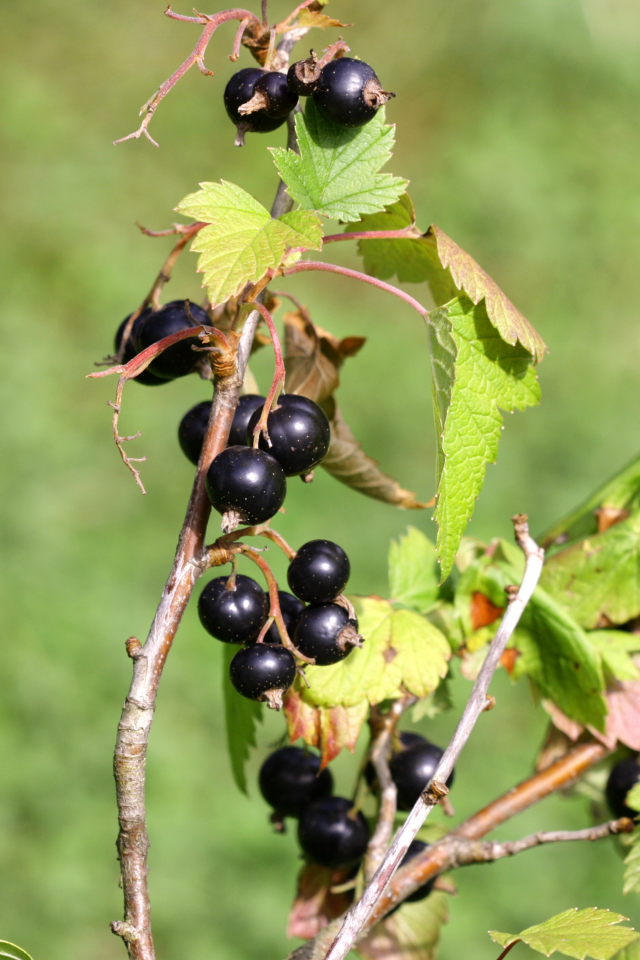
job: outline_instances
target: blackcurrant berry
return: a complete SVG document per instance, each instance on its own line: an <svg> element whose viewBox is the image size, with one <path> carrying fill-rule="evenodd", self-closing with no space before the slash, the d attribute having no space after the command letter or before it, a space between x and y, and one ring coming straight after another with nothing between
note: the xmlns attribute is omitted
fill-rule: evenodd
<svg viewBox="0 0 640 960"><path fill-rule="evenodd" d="M285 394L280 397L275 407L270 411L267 422L270 445L263 434L260 438L259 447L268 452L279 462L287 476L306 474L321 462L328 452L331 433L329 421L323 410L313 401L305 397L292 394ZM255 410L248 423L246 441L249 446L253 444L253 432L262 413L262 407Z"/></svg>
<svg viewBox="0 0 640 960"><path fill-rule="evenodd" d="M429 844L419 840L413 840L410 845L400 864L400 867L406 866L411 860L428 848ZM437 878L433 877L420 887L412 894L405 898L404 903L421 901L427 897L433 888ZM390 916L403 906L400 904L392 910L386 916Z"/></svg>
<svg viewBox="0 0 640 960"><path fill-rule="evenodd" d="M286 78L282 75L282 81L269 80L270 74L257 68L245 68L233 75L226 86L223 99L227 114L238 129L236 145L243 146L245 132L269 132L275 130L284 123L289 112L295 105L297 98L286 112L282 112L295 96L287 87ZM257 91L262 94L258 99L265 105L247 114L240 113L240 108L249 103L255 96L259 81L263 89ZM267 112L267 105L275 112Z"/></svg>
<svg viewBox="0 0 640 960"><path fill-rule="evenodd" d="M415 743L392 755L389 765L390 772L397 789L397 805L400 810L411 810L432 777L443 754L443 750L426 739L423 743ZM453 771L446 782L450 787L454 779Z"/></svg>
<svg viewBox="0 0 640 960"><path fill-rule="evenodd" d="M270 708L280 710L283 695L294 682L296 674L296 662L290 651L281 645L256 643L239 650L230 663L230 679L236 690L243 696L249 699L266 702Z"/></svg>
<svg viewBox="0 0 640 960"><path fill-rule="evenodd" d="M287 82L291 90L299 97L312 95L316 87L321 74L321 68L319 68L317 56L312 50L310 57L292 64L287 73Z"/></svg>
<svg viewBox="0 0 640 960"><path fill-rule="evenodd" d="M289 585L293 593L302 600L309 603L320 603L332 601L344 590L350 575L350 562L344 550L332 541L324 540L313 540L304 544L290 563L287 576Z"/></svg>
<svg viewBox="0 0 640 960"><path fill-rule="evenodd" d="M207 313L195 303L189 306L193 321L187 316L184 300L177 300L166 304L160 310L150 313L141 324L136 336L141 351L168 336L201 323L206 324L210 323ZM192 350L192 346L201 347L198 337L190 337L172 345L150 363L147 369L158 378L169 380L184 376L192 372L201 356Z"/></svg>
<svg viewBox="0 0 640 960"><path fill-rule="evenodd" d="M429 743L424 737L416 733L409 731L403 731L398 734L401 748L408 748L418 744L423 745ZM369 760L365 766L364 773L365 779L368 785L372 789L377 788L377 777L374 765Z"/></svg>
<svg viewBox="0 0 640 960"><path fill-rule="evenodd" d="M637 758L623 760L614 765L610 772L605 791L608 805L616 818L626 817L633 819L639 816L638 811L634 810L625 803L628 792L640 781L640 763Z"/></svg>
<svg viewBox="0 0 640 960"><path fill-rule="evenodd" d="M299 97L289 88L286 75L278 72L269 71L257 80L254 87L254 96L259 93L264 98L265 104L263 108L267 116L277 119L285 119L296 106ZM245 114L244 116L252 116L252 114Z"/></svg>
<svg viewBox="0 0 640 960"><path fill-rule="evenodd" d="M320 770L320 758L315 754L295 746L289 746L277 750L264 761L260 770L259 779L260 790L267 803L280 815L298 818L310 803L322 797L329 796L333 789L333 778L329 769Z"/></svg>
<svg viewBox="0 0 640 960"><path fill-rule="evenodd" d="M297 598L285 591L279 591L278 593L282 615L290 638L293 638L296 627L301 614L304 608L304 604ZM264 642L271 643L281 643L281 637L276 623L274 622L267 632L264 638ZM268 606L270 603L269 594L267 592L266 597Z"/></svg>
<svg viewBox="0 0 640 960"><path fill-rule="evenodd" d="M207 632L217 639L229 643L243 643L255 640L267 618L268 606L264 593L258 583L250 577L239 574L236 577L235 588L227 589L228 577L215 578L206 585L201 593L198 604L198 611L201 622Z"/></svg>
<svg viewBox="0 0 640 960"><path fill-rule="evenodd" d="M362 645L362 637L357 633L358 625L356 620L350 618L346 609L339 604L325 603L306 607L301 614L294 634L294 644L306 657L314 658L318 665L328 665L338 662L347 656L353 647Z"/></svg>
<svg viewBox="0 0 640 960"><path fill-rule="evenodd" d="M353 813L353 803L346 798L334 796L316 800L305 809L300 818L298 833L298 840L303 851L311 860L330 869L346 868L357 864L365 854L369 838L369 829L366 820L361 812Z"/></svg>
<svg viewBox="0 0 640 960"><path fill-rule="evenodd" d="M244 446L231 446L222 451L213 461L207 473L206 486L212 504L223 516L222 529L226 534L242 523L257 524L270 519L281 507L286 495L286 478L278 462L267 453Z"/></svg>
<svg viewBox="0 0 640 960"><path fill-rule="evenodd" d="M369 122L376 114L378 109L395 94L383 91L374 70L367 63L351 58L343 57L332 61L323 68L313 94L313 100L321 114L328 120L342 126L351 127L359 127Z"/></svg>
<svg viewBox="0 0 640 960"><path fill-rule="evenodd" d="M134 322L133 324L123 352L122 363L126 364L131 360L141 351L137 344L136 337L142 323L151 312L151 308L146 308ZM136 376L134 381L146 385L159 385L168 382L155 376L147 368ZM119 352L125 328L131 315L129 315L120 325L116 333L114 345L116 354L120 353Z"/></svg>
<svg viewBox="0 0 640 960"><path fill-rule="evenodd" d="M246 445L247 426L252 415L255 410L264 404L265 398L259 395L247 394L240 397L233 419L228 441L228 446L239 445ZM252 441L247 445L252 446Z"/></svg>
<svg viewBox="0 0 640 960"><path fill-rule="evenodd" d="M211 410L211 401L207 400L199 403L192 407L183 417L178 428L178 438L181 449L190 462L197 466L199 460Z"/></svg>

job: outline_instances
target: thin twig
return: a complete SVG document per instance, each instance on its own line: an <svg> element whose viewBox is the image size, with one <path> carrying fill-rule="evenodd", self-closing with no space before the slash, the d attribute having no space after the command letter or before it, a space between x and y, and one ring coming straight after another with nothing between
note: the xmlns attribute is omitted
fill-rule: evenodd
<svg viewBox="0 0 640 960"><path fill-rule="evenodd" d="M268 431L268 417L279 390L284 388L286 371L280 343L277 331L271 315L262 303L256 303L256 307L260 312L270 331L275 358L275 367L273 379L259 419L253 431L253 447L257 448L262 433L267 443L271 447Z"/></svg>
<svg viewBox="0 0 640 960"><path fill-rule="evenodd" d="M345 232L327 235L323 239L323 244L348 240L382 240L405 239L414 240L419 239L424 235L415 225L410 225L402 229L394 230L364 231L358 232Z"/></svg>
<svg viewBox="0 0 640 960"><path fill-rule="evenodd" d="M521 942L520 939L516 939L511 943L502 951L497 960L504 960L504 959L517 943Z"/></svg>
<svg viewBox="0 0 640 960"><path fill-rule="evenodd" d="M438 765L433 777L397 834L386 857L357 904L349 911L337 936L327 955L325 960L343 960L366 923L424 821L441 797L448 792L446 783L478 719L486 706L488 687L506 644L513 633L540 577L545 552L530 538L526 515L519 515L513 518L516 541L525 554L526 562L522 583L517 591L509 596L509 603L452 739Z"/></svg>

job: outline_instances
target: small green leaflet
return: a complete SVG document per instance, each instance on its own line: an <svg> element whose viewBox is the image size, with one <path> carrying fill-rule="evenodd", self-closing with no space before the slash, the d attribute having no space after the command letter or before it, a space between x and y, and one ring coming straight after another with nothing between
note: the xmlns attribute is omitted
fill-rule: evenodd
<svg viewBox="0 0 640 960"><path fill-rule="evenodd" d="M434 408L438 446L437 469L437 502L435 514L439 529L436 547L440 559L442 579L446 579L452 569L459 543L482 487L487 462L495 462L503 421L499 408L506 411L521 410L539 403L540 391L530 355L519 343L514 346L505 343L489 320L483 301L476 306L465 296L431 312L428 326L431 350Z"/></svg>
<svg viewBox="0 0 640 960"><path fill-rule="evenodd" d="M280 175L287 185L290 196L299 203L302 211L314 211L327 217L345 221L357 221L362 214L373 213L396 201L405 189L407 181L378 171L390 159L394 141L394 127L385 124L384 109L380 109L374 119L360 128L346 128L325 120L319 113L312 99L308 98L305 113L296 113L296 126L300 155L286 148L272 148L274 161Z"/></svg>
<svg viewBox="0 0 640 960"><path fill-rule="evenodd" d="M435 546L422 532L413 527L409 526L405 535L401 535L398 541L391 541L389 553L389 579L391 596L394 602L400 603L420 613L425 612L439 600L439 576Z"/></svg>
<svg viewBox="0 0 640 960"><path fill-rule="evenodd" d="M625 859L625 871L623 881L623 893L640 893L640 827L637 827L635 831L630 835L629 839L631 843L629 852ZM629 802L631 796L632 790L630 794L627 798L627 803L632 806ZM638 802L637 806L640 806L640 795L638 795Z"/></svg>
<svg viewBox="0 0 640 960"><path fill-rule="evenodd" d="M208 224L195 237L190 250L200 253L197 270L204 274L204 281L212 306L216 306L239 294L248 283L254 283L263 278L269 270L280 266L289 247L320 251L322 244L322 227L319 218L307 210L294 211L273 220L268 211L249 194L234 184L223 181L219 183L203 182L199 191L185 197L175 209L180 213Z"/></svg>
<svg viewBox="0 0 640 960"><path fill-rule="evenodd" d="M548 957L557 951L576 960L583 960L588 956L598 960L609 960L620 950L627 946L638 938L638 933L632 928L615 926L628 918L608 911L595 908L588 908L582 910L570 909L538 925L533 926L516 935L501 933L494 931L489 932L492 939L503 947L520 940L527 944L534 950Z"/></svg>
<svg viewBox="0 0 640 960"><path fill-rule="evenodd" d="M594 628L604 614L612 624L624 623L640 614L640 512L598 534L588 537L556 553L545 563L540 582L572 615L584 628Z"/></svg>
<svg viewBox="0 0 640 960"><path fill-rule="evenodd" d="M640 637L622 630L594 630L587 634L589 642L596 647L601 654L603 665L610 674L618 680L625 681L632 681L640 679L640 672L629 654L640 650Z"/></svg>
<svg viewBox="0 0 640 960"><path fill-rule="evenodd" d="M0 941L0 958L10 958L10 960L32 960L32 958L23 950L19 947L6 941Z"/></svg>
<svg viewBox="0 0 640 960"><path fill-rule="evenodd" d="M419 697L424 697L433 691L447 672L447 662L451 654L449 645L441 632L424 618L410 610L395 610L388 602L375 598L352 598L357 613L360 632L366 640L362 649L354 649L346 659L330 666L318 667L310 666L305 671L310 687L301 689L302 700L317 707L356 706L365 698L372 704L402 696L402 687Z"/></svg>
<svg viewBox="0 0 640 960"><path fill-rule="evenodd" d="M245 766L249 758L251 749L256 747L256 733L257 725L263 722L262 707L259 703L240 696L232 686L229 675L230 663L238 648L230 644L223 644L223 689L227 744L232 771L235 783L242 792L248 795Z"/></svg>

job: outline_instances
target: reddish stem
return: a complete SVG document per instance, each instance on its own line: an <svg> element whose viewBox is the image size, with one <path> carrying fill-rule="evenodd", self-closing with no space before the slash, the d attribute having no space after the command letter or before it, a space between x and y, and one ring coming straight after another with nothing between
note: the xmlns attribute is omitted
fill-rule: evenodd
<svg viewBox="0 0 640 960"><path fill-rule="evenodd" d="M238 59L240 52L240 48L243 36L246 28L251 21L250 19L243 19L238 28L234 42L232 53L229 58L233 63Z"/></svg>
<svg viewBox="0 0 640 960"><path fill-rule="evenodd" d="M390 293L403 300L415 309L427 321L429 314L427 309L411 296L398 288L381 280L363 273L329 263L318 261L301 261L281 271L284 276L288 276L298 273L310 271L330 272L364 282Z"/></svg>
<svg viewBox="0 0 640 960"><path fill-rule="evenodd" d="M267 443L271 446L267 426L267 420L279 387L284 388L285 376L286 372L279 339L272 316L262 303L255 301L251 305L260 311L267 324L272 337L272 341L275 357L275 367L273 380L266 400L263 406L260 418L253 431L253 445L256 449L259 443L260 433L264 434Z"/></svg>
<svg viewBox="0 0 640 960"><path fill-rule="evenodd" d="M351 232L344 232L326 236L323 239L323 244L345 240L365 240L418 239L422 237L422 234L413 224L405 228L397 230L390 230Z"/></svg>
<svg viewBox="0 0 640 960"><path fill-rule="evenodd" d="M496 960L504 960L504 959L517 943L521 942L521 939L516 939L505 948Z"/></svg>

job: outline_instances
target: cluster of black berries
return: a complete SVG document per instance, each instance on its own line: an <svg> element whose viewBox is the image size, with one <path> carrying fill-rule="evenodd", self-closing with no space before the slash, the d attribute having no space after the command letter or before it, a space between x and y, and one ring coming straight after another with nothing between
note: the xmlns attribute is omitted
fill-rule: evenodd
<svg viewBox="0 0 640 960"><path fill-rule="evenodd" d="M258 775L261 794L274 811L272 820L279 825L287 817L298 819L298 842L308 860L330 869L357 872L368 845L370 833L367 820L348 798L333 795L333 777L328 769L320 771L320 757L304 749L290 746L278 750L265 760ZM440 749L419 735L406 732L400 734L400 749L393 753L389 768L398 790L398 809L410 810L433 775L443 753ZM429 844L414 839L402 861L403 865L425 850ZM407 902L420 901L429 894L436 879L431 879L407 898ZM368 763L365 774L369 787L376 788L374 768Z"/></svg>
<svg viewBox="0 0 640 960"><path fill-rule="evenodd" d="M634 819L640 816L638 812L627 805L626 799L629 792L640 780L640 764L637 754L636 757L622 760L612 767L605 789L607 801L613 815L618 818L626 817Z"/></svg>
<svg viewBox="0 0 640 960"><path fill-rule="evenodd" d="M235 579L224 577L215 578L206 585L199 598L198 611L203 626L216 639L229 643L247 644L234 657L230 666L231 681L240 694L250 699L265 701L271 706L279 708L283 695L295 680L296 666L294 655L282 645L277 625L272 623L260 644L256 642L267 620L269 612L269 597L252 578L237 574ZM353 647L362 643L357 631L358 625L340 596L349 578L350 566L347 555L336 543L317 539L302 546L290 563L287 580L292 593L279 591L279 601L286 628L296 647L305 657L314 658L317 665L330 665L346 657Z"/></svg>
<svg viewBox="0 0 640 960"><path fill-rule="evenodd" d="M206 324L210 322L205 310L194 304L189 304L190 318L187 313L187 301L177 300L168 303L155 312L148 306L133 322L124 347L122 362L127 363L139 353L166 337L199 324ZM200 355L191 348L195 346L200 347L200 342L197 337L190 337L172 345L152 361L146 369L135 378L137 382L147 385L160 385L193 372L199 363ZM115 336L115 349L118 354L131 314L120 325Z"/></svg>
<svg viewBox="0 0 640 960"><path fill-rule="evenodd" d="M246 132L270 132L281 126L297 104L299 96L311 96L322 115L327 119L342 126L359 127L370 121L379 109L393 94L383 90L375 73L369 65L356 59L344 57L332 61L321 68L313 51L311 57L292 65L287 74L255 68L242 69L232 76L224 90L224 102L228 115L238 130L236 145L243 146Z"/></svg>

